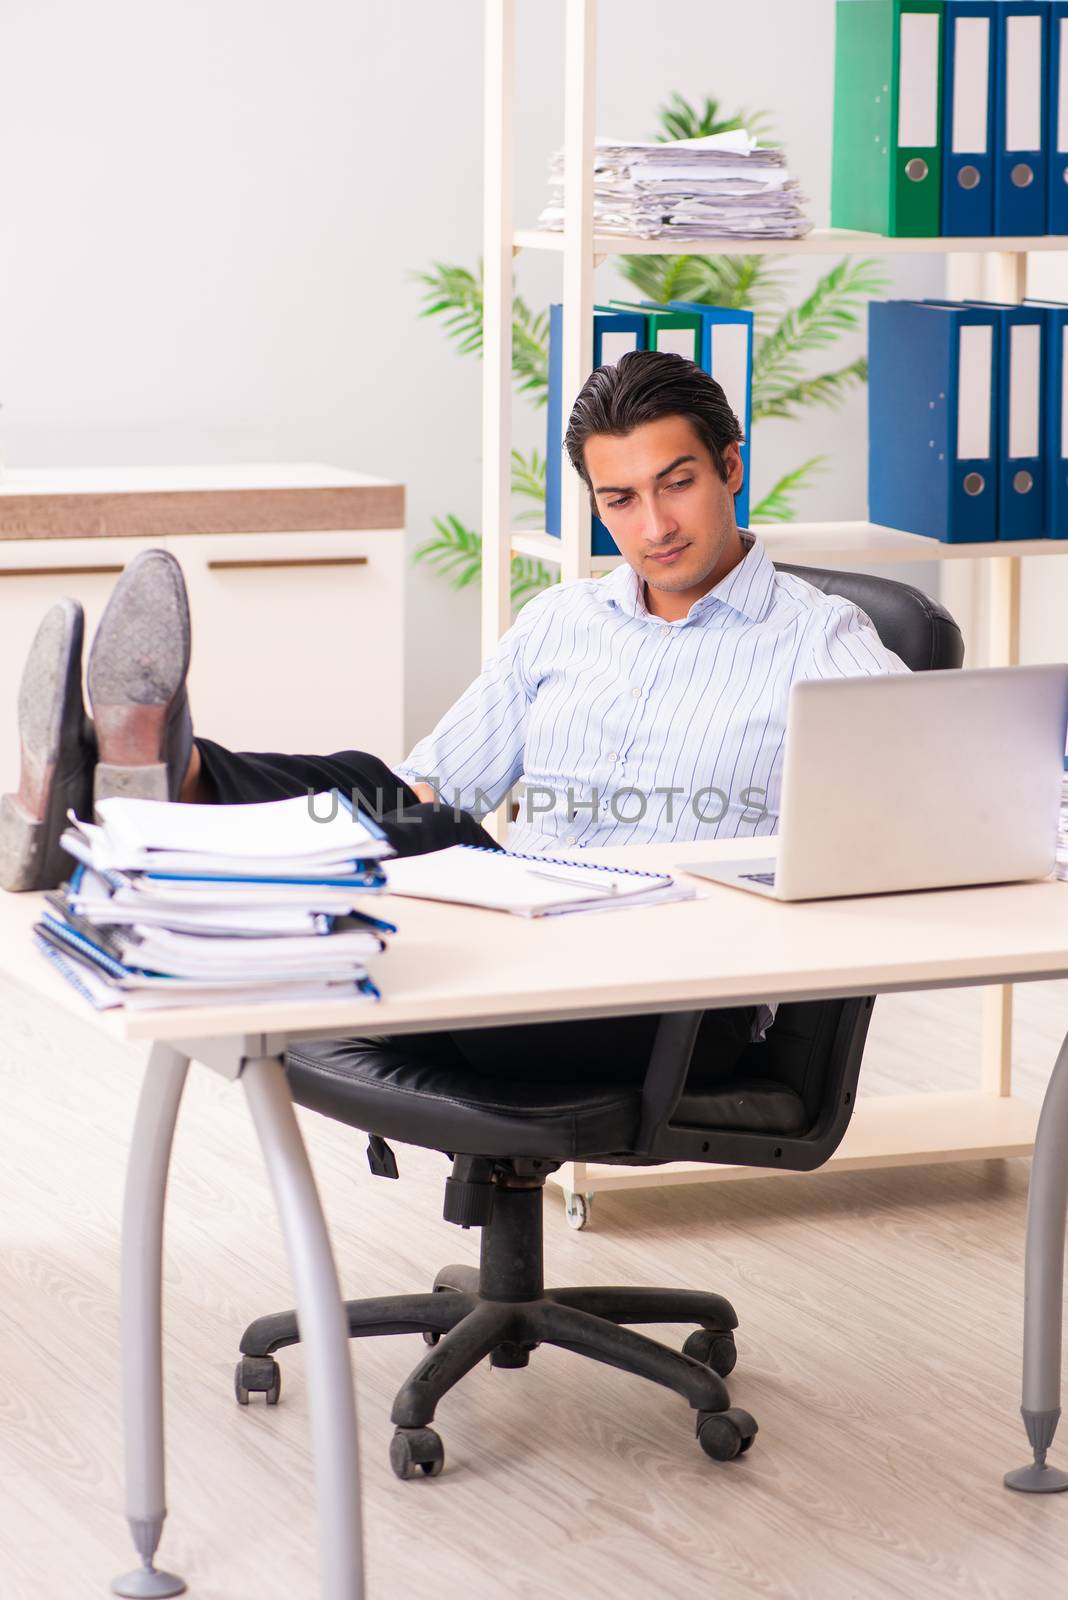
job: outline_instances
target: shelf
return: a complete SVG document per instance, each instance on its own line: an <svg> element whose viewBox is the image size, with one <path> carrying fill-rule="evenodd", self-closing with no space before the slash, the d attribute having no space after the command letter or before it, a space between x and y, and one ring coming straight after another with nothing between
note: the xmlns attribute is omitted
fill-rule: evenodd
<svg viewBox="0 0 1068 1600"><path fill-rule="evenodd" d="M981 1092L925 1093L860 1098L840 1148L820 1170L855 1171L1030 1155L1034 1140L1040 1108L1016 1099ZM647 1167L590 1165L577 1180L582 1192L595 1193L638 1187L804 1175L782 1169L686 1163ZM563 1184L563 1170L548 1181Z"/></svg>
<svg viewBox="0 0 1068 1600"><path fill-rule="evenodd" d="M594 269L609 257L675 255L840 257L943 256L950 292L960 297L981 292L996 300L1018 304L1027 294L1028 255L1068 251L1068 235L898 239L860 230L817 227L801 240L621 237L599 232L593 219L598 0L567 0L563 55L565 161L573 177L568 197L568 231L514 226L513 173L516 0L487 0L486 13L484 148L484 269L486 284L483 361L483 526L497 529L483 580L483 648L487 655L512 619L508 577L508 549L574 575L558 540L538 531L512 529L509 468L514 387L511 330L514 257L524 249L556 253L562 267L559 297L564 305L563 371L569 393L576 394L591 367L592 308L600 297ZM1018 660L1023 557L1068 554L1068 539L951 544L860 520L758 525L754 530L777 563L867 569L895 563L946 562L941 575L951 594L964 599L969 633L979 623L972 578L982 575L989 597L985 655L989 664L1012 665ZM884 1166L1024 1153L1031 1148L1036 1114L1014 1101L984 1094L864 1101L833 1167ZM568 1163L555 1181L577 1191L767 1175L761 1168L591 1167ZM983 1083L1007 1087L1011 1081L1011 986L1000 985L986 992L981 1070ZM584 532L577 570L598 576L620 565L622 557L588 555L588 523L575 485L562 508L569 533Z"/></svg>
<svg viewBox="0 0 1068 1600"><path fill-rule="evenodd" d="M532 557L557 566L561 563L561 540L542 531L528 531L511 534L511 548L513 553ZM592 571L596 574L609 571L621 564L622 556L592 556Z"/></svg>
<svg viewBox="0 0 1068 1600"><path fill-rule="evenodd" d="M1047 235L1030 238L1013 236L986 238L898 238L851 230L815 229L803 239L696 238L648 239L597 234L592 238L594 256L629 254L766 255L867 255L984 253L1019 254L1042 251L1068 251L1068 236ZM562 252L566 244L563 231L531 228L514 230L514 248Z"/></svg>
<svg viewBox="0 0 1068 1600"><path fill-rule="evenodd" d="M1068 539L945 544L935 539L861 521L755 525L754 530L774 560L787 561L796 558L810 564L868 560L875 562L924 561L1068 554ZM511 550L555 565L561 562L560 540L543 532L525 531L511 534ZM599 574L613 569L623 560L618 556L593 556L592 571Z"/></svg>

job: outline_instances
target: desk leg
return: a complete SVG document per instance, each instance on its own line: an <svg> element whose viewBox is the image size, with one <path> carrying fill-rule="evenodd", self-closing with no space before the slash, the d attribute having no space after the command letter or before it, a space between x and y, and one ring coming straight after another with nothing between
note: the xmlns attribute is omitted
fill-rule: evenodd
<svg viewBox="0 0 1068 1600"><path fill-rule="evenodd" d="M364 1593L357 1431L347 1320L325 1223L308 1158L298 1127L280 1057L246 1060L241 1076L273 1189L293 1275L301 1341L306 1351L305 1370L316 1467L324 1600L361 1600Z"/></svg>
<svg viewBox="0 0 1068 1600"><path fill-rule="evenodd" d="M1068 1473L1046 1465L1046 1455L1054 1437L1061 1410L1061 1361L1066 1214L1068 1204L1068 1038L1067 1034L1047 1087L1036 1136L1029 1189L1025 1253L1025 1300L1022 1415L1034 1456L1033 1463L1005 1474L1005 1486L1025 1492L1038 1493L1068 1489Z"/></svg>
<svg viewBox="0 0 1068 1600"><path fill-rule="evenodd" d="M173 1135L189 1064L188 1058L163 1043L154 1045L146 1067L128 1160L122 1224L121 1281L121 1349L126 1478L126 1515L142 1566L112 1582L113 1593L136 1600L159 1600L186 1592L182 1578L155 1569L154 1558L166 1513L162 1373L162 1249L165 1194Z"/></svg>

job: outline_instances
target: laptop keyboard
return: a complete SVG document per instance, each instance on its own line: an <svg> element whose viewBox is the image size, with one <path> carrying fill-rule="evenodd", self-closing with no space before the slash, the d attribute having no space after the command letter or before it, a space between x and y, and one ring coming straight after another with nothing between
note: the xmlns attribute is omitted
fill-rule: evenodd
<svg viewBox="0 0 1068 1600"><path fill-rule="evenodd" d="M740 877L750 881L758 882L772 888L775 883L775 872L759 872L757 873L749 873L739 874Z"/></svg>

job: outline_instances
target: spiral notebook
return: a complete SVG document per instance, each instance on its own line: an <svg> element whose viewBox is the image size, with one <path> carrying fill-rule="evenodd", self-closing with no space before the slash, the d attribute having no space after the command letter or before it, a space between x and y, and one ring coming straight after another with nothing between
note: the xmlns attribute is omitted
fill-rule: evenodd
<svg viewBox="0 0 1068 1600"><path fill-rule="evenodd" d="M392 859L386 864L387 892L407 897L431 899L509 912L528 917L579 912L616 910L693 898L696 890L676 882L671 875L546 856L515 853L474 846L460 845L427 854Z"/></svg>

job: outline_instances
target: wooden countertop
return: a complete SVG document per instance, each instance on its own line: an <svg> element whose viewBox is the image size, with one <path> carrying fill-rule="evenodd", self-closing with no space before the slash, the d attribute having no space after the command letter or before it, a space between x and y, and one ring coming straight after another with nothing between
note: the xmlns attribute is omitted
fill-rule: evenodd
<svg viewBox="0 0 1068 1600"><path fill-rule="evenodd" d="M51 469L12 469L0 472L0 540L124 537L157 538L203 534L339 531L403 528L405 510L403 484L317 463L265 463L236 465Z"/></svg>

